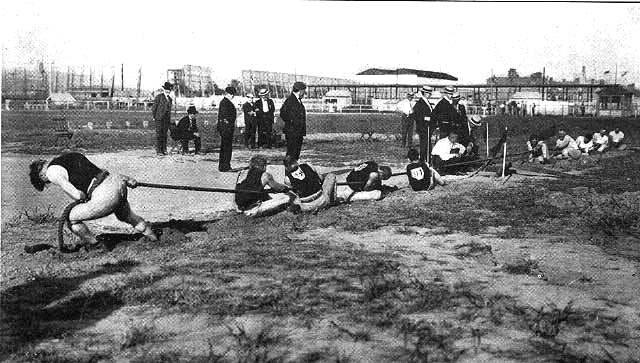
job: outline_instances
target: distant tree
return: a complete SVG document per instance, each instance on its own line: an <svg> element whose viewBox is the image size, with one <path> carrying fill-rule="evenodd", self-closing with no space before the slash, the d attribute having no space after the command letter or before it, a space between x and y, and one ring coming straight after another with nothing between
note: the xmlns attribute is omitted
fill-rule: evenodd
<svg viewBox="0 0 640 363"><path fill-rule="evenodd" d="M213 83L214 93L214 95L223 95L224 93L224 89L219 88L217 84L215 83Z"/></svg>

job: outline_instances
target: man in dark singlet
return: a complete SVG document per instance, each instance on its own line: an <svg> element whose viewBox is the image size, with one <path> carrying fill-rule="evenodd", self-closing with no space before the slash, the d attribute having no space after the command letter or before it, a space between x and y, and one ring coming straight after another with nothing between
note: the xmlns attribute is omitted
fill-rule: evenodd
<svg viewBox="0 0 640 363"><path fill-rule="evenodd" d="M410 162L406 167L406 171L410 186L415 191L431 190L437 185L446 185L438 172L431 168L423 161L419 161L419 152L413 148L408 151L407 157Z"/></svg>
<svg viewBox="0 0 640 363"><path fill-rule="evenodd" d="M291 199L290 195L285 193L288 189L288 187L275 181L272 175L266 171L267 159L261 155L254 155L249 162L249 168L246 172L245 179L236 185L236 190L241 191L235 194L235 202L237 206L237 211L251 217L258 217L275 213L284 209ZM272 190L283 193L270 196L264 188L268 185Z"/></svg>
<svg viewBox="0 0 640 363"><path fill-rule="evenodd" d="M94 245L98 242L83 222L104 217L112 213L121 221L128 223L137 231L155 241L157 238L150 225L132 211L127 200L127 187L133 188L137 187L137 181L127 176L116 174L111 174L99 168L80 153L72 152L63 154L49 161L43 160L34 161L30 166L30 179L33 186L41 192L47 184L56 184L67 194L75 200L85 200L70 211L69 218L72 232L81 238L84 243Z"/></svg>
<svg viewBox="0 0 640 363"><path fill-rule="evenodd" d="M348 174L346 179L351 191L344 199L348 201L369 200L378 200L383 197L383 193L395 189L381 185L382 181L391 178L391 169L387 166L379 166L375 161L367 161L357 166Z"/></svg>
<svg viewBox="0 0 640 363"><path fill-rule="evenodd" d="M310 166L305 163L298 164L298 161L291 156L287 155L283 161L285 169L285 185L291 186L292 190L297 196L293 201L293 205L298 206L302 212L314 212L326 207L335 201L336 197L336 178L335 174L331 173L321 176Z"/></svg>

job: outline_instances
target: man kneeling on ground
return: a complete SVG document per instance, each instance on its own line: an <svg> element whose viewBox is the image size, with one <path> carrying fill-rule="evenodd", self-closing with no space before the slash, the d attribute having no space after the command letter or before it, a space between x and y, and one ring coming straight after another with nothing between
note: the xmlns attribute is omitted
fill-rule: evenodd
<svg viewBox="0 0 640 363"><path fill-rule="evenodd" d="M600 153L604 152L608 149L609 145L609 138L606 132L606 129L601 129L598 133L598 131L593 134L593 138L592 138L594 146L595 151L600 152Z"/></svg>
<svg viewBox="0 0 640 363"><path fill-rule="evenodd" d="M267 159L261 155L254 155L249 162L249 168L243 181L236 185L235 203L236 203L238 212L244 213L246 216L257 217L276 213L286 208L291 199L290 195L284 193L288 191L288 187L275 181L272 175L266 171ZM274 191L282 193L271 197L265 188L267 185Z"/></svg>
<svg viewBox="0 0 640 363"><path fill-rule="evenodd" d="M195 154L199 154L201 147L201 140L196 121L196 115L198 112L194 106L188 106L187 115L179 120L177 124L173 125L170 129L171 138L181 143L181 153L188 153L189 140L194 140Z"/></svg>
<svg viewBox="0 0 640 363"><path fill-rule="evenodd" d="M285 185L291 186L292 190L297 196L293 201L293 206L297 206L301 212L315 212L330 205L336 201L336 178L335 174L331 173L321 176L310 166L305 163L299 164L297 160L291 156L287 155L283 161L285 169Z"/></svg>
<svg viewBox="0 0 640 363"><path fill-rule="evenodd" d="M545 164L549 162L548 148L544 140L540 140L538 136L534 134L530 136L529 140L527 143L527 148L529 152L529 162L533 162L536 161L540 163Z"/></svg>
<svg viewBox="0 0 640 363"><path fill-rule="evenodd" d="M462 172L467 167L460 167L452 166L450 165L466 161L463 157L465 154L466 148L458 142L458 134L452 130L448 136L438 140L433 149L432 154L432 164L435 170L442 174Z"/></svg>
<svg viewBox="0 0 640 363"><path fill-rule="evenodd" d="M392 191L397 190L397 187L390 187L382 185L382 181L391 178L391 169L387 166L379 166L375 161L368 161L357 166L348 174L346 179L349 187L353 191L345 198L347 202L353 201L374 200L381 200L385 194Z"/></svg>
<svg viewBox="0 0 640 363"><path fill-rule="evenodd" d="M445 184L440 175L437 171L430 167L423 161L419 161L419 152L413 148L408 151L407 157L410 162L406 167L406 171L410 186L415 191L431 190L437 185L444 186Z"/></svg>
<svg viewBox="0 0 640 363"><path fill-rule="evenodd" d="M33 186L39 191L43 191L45 186L49 184L57 185L74 200L83 202L72 208L68 217L72 232L78 236L85 245L95 245L99 242L83 222L104 217L112 213L121 221L128 223L137 231L154 241L158 239L149 224L131 210L127 197L127 187L135 188L138 182L134 179L120 174L111 174L107 171L101 169L86 158L83 154L73 152L63 154L49 161L39 160L30 164L30 179Z"/></svg>
<svg viewBox="0 0 640 363"><path fill-rule="evenodd" d="M621 131L619 127L616 127L615 130L610 132L609 134L609 138L611 142L611 148L618 150L625 150L627 146L624 142L624 138L625 136L623 132Z"/></svg>
<svg viewBox="0 0 640 363"><path fill-rule="evenodd" d="M568 135L564 129L560 129L558 132L558 138L556 142L555 153L555 159L566 159L568 158L579 159L582 153L578 150L578 146L576 142L572 137Z"/></svg>

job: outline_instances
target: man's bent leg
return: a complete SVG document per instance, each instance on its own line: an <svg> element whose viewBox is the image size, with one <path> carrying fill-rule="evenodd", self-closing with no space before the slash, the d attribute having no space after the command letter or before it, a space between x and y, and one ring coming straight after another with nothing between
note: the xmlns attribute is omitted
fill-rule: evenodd
<svg viewBox="0 0 640 363"><path fill-rule="evenodd" d="M327 173L322 185L322 193L327 199L330 204L334 203L336 199L336 175L332 173Z"/></svg>
<svg viewBox="0 0 640 363"><path fill-rule="evenodd" d="M350 199L350 201L365 201L378 200L382 199L382 191L378 190L374 190L370 191L366 191L356 192Z"/></svg>
<svg viewBox="0 0 640 363"><path fill-rule="evenodd" d="M138 232L149 238L150 240L155 241L158 239L156 235L151 228L150 224L149 224L141 217L137 215L131 210L130 205L128 201L124 201L115 211L115 215L118 220L125 222L129 224Z"/></svg>
<svg viewBox="0 0 640 363"><path fill-rule="evenodd" d="M269 215L280 211L285 209L286 205L290 203L291 197L287 194L274 194L270 200L264 201L259 205L243 212L245 215L251 217L260 217L265 215Z"/></svg>

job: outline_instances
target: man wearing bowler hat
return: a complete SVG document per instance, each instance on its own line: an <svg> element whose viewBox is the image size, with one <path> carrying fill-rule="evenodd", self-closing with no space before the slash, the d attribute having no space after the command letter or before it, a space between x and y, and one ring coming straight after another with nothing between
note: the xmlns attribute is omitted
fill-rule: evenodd
<svg viewBox="0 0 640 363"><path fill-rule="evenodd" d="M231 167L230 163L232 155L232 145L236 119L236 108L232 101L236 91L234 87L226 87L224 97L221 101L219 107L217 129L221 137L219 161L219 171L224 172L230 171Z"/></svg>
<svg viewBox="0 0 640 363"><path fill-rule="evenodd" d="M419 98L413 108L413 117L416 127L416 132L418 133L420 142L420 161L425 161L427 158L428 150L430 145L429 141L431 132L433 132L432 121L431 121L433 109L428 100L433 90L430 86L423 86L419 92Z"/></svg>
<svg viewBox="0 0 640 363"><path fill-rule="evenodd" d="M181 142L182 153L188 152L188 148L189 140L194 140L195 154L199 154L201 147L201 140L196 121L196 116L198 113L195 106L189 106L187 110L187 115L179 120L177 124L170 128L171 136L174 140Z"/></svg>
<svg viewBox="0 0 640 363"><path fill-rule="evenodd" d="M170 117L172 105L172 99L170 95L173 85L169 82L165 82L162 87L164 92L159 94L155 97L152 109L152 113L156 128L156 155L167 155L167 134L170 123Z"/></svg>
<svg viewBox="0 0 640 363"><path fill-rule="evenodd" d="M298 160L300 155L303 139L306 134L306 110L302 102L306 89L306 85L302 82L295 82L293 86L292 92L284 102L280 110L280 116L284 122L284 126L283 131L286 137L287 147L287 155L294 159Z"/></svg>
<svg viewBox="0 0 640 363"><path fill-rule="evenodd" d="M436 105L433 110L433 121L439 129L441 135L449 135L449 132L453 130L458 118L458 114L453 105L452 96L454 92L453 87L446 86L442 92L442 98Z"/></svg>
<svg viewBox="0 0 640 363"><path fill-rule="evenodd" d="M266 88L260 88L258 95L259 99L255 102L254 107L255 110L258 128L258 143L260 147L272 148L274 116L275 108L274 102L269 97L269 90Z"/></svg>

